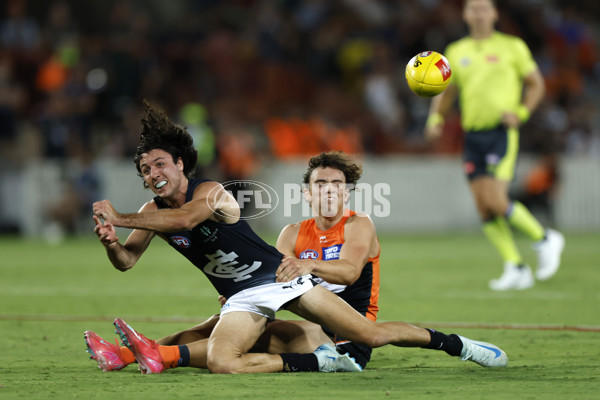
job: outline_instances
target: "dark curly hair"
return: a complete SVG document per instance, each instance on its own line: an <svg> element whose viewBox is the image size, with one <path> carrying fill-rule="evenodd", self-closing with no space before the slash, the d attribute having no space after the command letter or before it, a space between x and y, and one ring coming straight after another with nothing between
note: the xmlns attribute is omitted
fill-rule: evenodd
<svg viewBox="0 0 600 400"><path fill-rule="evenodd" d="M147 101L143 100L144 110L140 119L142 124L142 130L139 142L134 159L138 175L143 178L140 166L140 161L143 154L155 149L163 150L171 155L174 163L180 158L182 159L184 168L183 172L188 179L193 179L198 157L198 152L194 147L192 138L185 128L172 122L163 111L155 107ZM144 181L144 187L149 188L148 184Z"/></svg>
<svg viewBox="0 0 600 400"><path fill-rule="evenodd" d="M348 155L341 151L332 151L330 152L325 152L313 157L309 161L308 168L303 177L304 184L309 184L312 171L317 168L327 168L327 167L339 170L345 175L346 184L355 185L362 175L362 166L354 162Z"/></svg>

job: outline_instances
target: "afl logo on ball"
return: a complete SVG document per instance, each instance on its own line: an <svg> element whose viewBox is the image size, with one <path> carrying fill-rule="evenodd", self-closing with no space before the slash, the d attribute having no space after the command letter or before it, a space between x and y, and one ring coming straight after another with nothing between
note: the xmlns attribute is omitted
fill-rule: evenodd
<svg viewBox="0 0 600 400"><path fill-rule="evenodd" d="M181 248L189 248L191 244L190 240L188 238L181 236L174 236L170 238L170 239L172 243Z"/></svg>
<svg viewBox="0 0 600 400"><path fill-rule="evenodd" d="M432 51L427 51L419 53L419 57L426 57L432 54Z"/></svg>
<svg viewBox="0 0 600 400"><path fill-rule="evenodd" d="M443 78L443 82L450 78L451 74L451 70L445 58L442 58L434 64L437 66L441 73Z"/></svg>
<svg viewBox="0 0 600 400"><path fill-rule="evenodd" d="M308 250L305 250L300 254L299 259L318 259L318 252L314 251L316 250L306 249Z"/></svg>

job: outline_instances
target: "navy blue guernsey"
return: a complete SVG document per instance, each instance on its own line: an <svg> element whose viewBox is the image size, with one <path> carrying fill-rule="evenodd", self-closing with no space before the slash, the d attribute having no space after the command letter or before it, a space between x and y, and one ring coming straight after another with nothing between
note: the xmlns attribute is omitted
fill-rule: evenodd
<svg viewBox="0 0 600 400"><path fill-rule="evenodd" d="M192 229L187 231L159 234L168 240L169 244L184 256L199 269L203 271L219 293L228 298L245 289L276 282L275 272L281 262L283 256L277 249L263 241L251 228L246 221L242 220L232 224L221 223L210 220L205 220ZM186 203L192 200L194 191L198 185L209 180L203 179L194 179L189 181L186 196ZM154 200L159 209L170 208L158 195Z"/></svg>

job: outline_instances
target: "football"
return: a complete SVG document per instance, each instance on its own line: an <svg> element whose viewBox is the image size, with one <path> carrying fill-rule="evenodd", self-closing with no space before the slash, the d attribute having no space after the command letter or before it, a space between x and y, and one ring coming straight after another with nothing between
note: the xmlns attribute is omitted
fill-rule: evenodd
<svg viewBox="0 0 600 400"><path fill-rule="evenodd" d="M448 85L451 74L451 68L446 58L441 54L434 51L426 51L418 54L411 59L408 63L405 70L405 75L408 85L413 92L418 95L424 97L432 97L441 93Z"/></svg>

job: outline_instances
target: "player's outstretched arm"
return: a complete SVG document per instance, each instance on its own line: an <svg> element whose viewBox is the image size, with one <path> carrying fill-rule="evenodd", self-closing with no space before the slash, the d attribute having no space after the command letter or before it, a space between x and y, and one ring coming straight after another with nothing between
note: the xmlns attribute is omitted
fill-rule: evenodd
<svg viewBox="0 0 600 400"><path fill-rule="evenodd" d="M209 218L227 223L235 223L239 218L239 207L231 195L217 182L206 182L199 185L195 190L192 200L176 208L159 209L155 206L153 210L144 208L141 212L124 214L116 212L108 200L94 203L94 214L110 222L115 226L133 229L140 229L166 233L183 231L192 229L200 223Z"/></svg>
<svg viewBox="0 0 600 400"><path fill-rule="evenodd" d="M115 268L121 271L125 271L133 267L146 249L154 235L154 231L134 230L127 239L124 245L119 242L114 225L109 221L101 221L99 217L94 214L93 218L96 224L94 231L105 248L109 259ZM144 205L140 211L150 208L155 207L154 202L149 202Z"/></svg>

